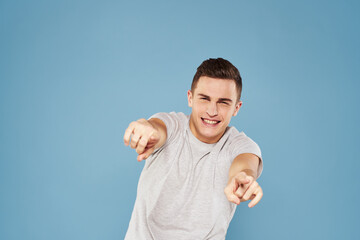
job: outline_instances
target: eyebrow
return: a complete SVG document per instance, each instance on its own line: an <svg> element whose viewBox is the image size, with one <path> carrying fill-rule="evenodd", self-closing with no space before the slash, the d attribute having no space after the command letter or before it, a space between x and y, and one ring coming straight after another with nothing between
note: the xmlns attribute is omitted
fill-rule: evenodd
<svg viewBox="0 0 360 240"><path fill-rule="evenodd" d="M219 101L226 101L232 103L233 101L231 99L227 98L219 98ZM202 97L204 97L208 99L210 99L210 97L204 94L200 93L198 95Z"/></svg>

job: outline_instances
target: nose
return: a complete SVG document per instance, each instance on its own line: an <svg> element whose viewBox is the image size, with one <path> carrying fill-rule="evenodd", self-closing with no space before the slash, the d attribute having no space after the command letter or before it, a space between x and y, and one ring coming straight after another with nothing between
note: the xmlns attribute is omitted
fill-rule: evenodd
<svg viewBox="0 0 360 240"><path fill-rule="evenodd" d="M206 111L209 116L212 117L217 116L218 114L217 108L217 104L215 103L209 103L207 109L207 111Z"/></svg>

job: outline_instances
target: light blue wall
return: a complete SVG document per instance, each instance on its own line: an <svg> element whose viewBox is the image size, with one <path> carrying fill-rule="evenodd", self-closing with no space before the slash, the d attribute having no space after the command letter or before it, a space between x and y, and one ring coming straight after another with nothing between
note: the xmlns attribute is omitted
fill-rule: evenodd
<svg viewBox="0 0 360 240"><path fill-rule="evenodd" d="M360 208L359 169L359 129L360 22L358 1L116 1L0 1L0 239L103 239L123 239L127 228L136 194L137 181L143 165L137 162L135 152L122 144L123 132L131 121L161 111L183 111L189 114L185 95L197 66L208 57L224 57L238 67L244 79L243 98L244 104L239 114L232 122L238 129L243 130L262 147L265 170L259 181L265 191L261 204L250 210L243 203L238 209L228 231L228 239L359 239Z"/></svg>

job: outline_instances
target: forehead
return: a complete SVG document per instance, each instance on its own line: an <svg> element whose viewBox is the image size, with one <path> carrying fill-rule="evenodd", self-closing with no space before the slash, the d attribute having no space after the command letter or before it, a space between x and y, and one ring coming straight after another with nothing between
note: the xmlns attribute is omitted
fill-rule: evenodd
<svg viewBox="0 0 360 240"><path fill-rule="evenodd" d="M213 98L225 98L236 99L237 95L236 86L235 81L230 79L223 79L213 78L205 76L201 76L203 77L200 77L194 90L194 94L204 94L209 96Z"/></svg>

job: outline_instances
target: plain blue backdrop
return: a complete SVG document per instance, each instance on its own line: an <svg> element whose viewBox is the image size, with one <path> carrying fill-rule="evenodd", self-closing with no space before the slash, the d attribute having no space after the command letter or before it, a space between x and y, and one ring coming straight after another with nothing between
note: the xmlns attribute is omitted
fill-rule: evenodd
<svg viewBox="0 0 360 240"><path fill-rule="evenodd" d="M284 0L264 1L83 1L79 0L51 1L40 0L26 1L0 1L0 239L47 239L124 239L136 195L137 182L144 163L136 162L136 152L123 145L123 133L130 122L139 118L146 118L157 112L181 111L190 113L185 96L197 67L204 59L223 56L239 68L243 78L243 107L230 124L243 131L260 145L264 160L264 171L259 181L264 191L264 198L254 209L248 209L246 203L239 206L229 228L227 239L360 239L359 143L360 37L360 5L358 1L288 1Z"/></svg>

